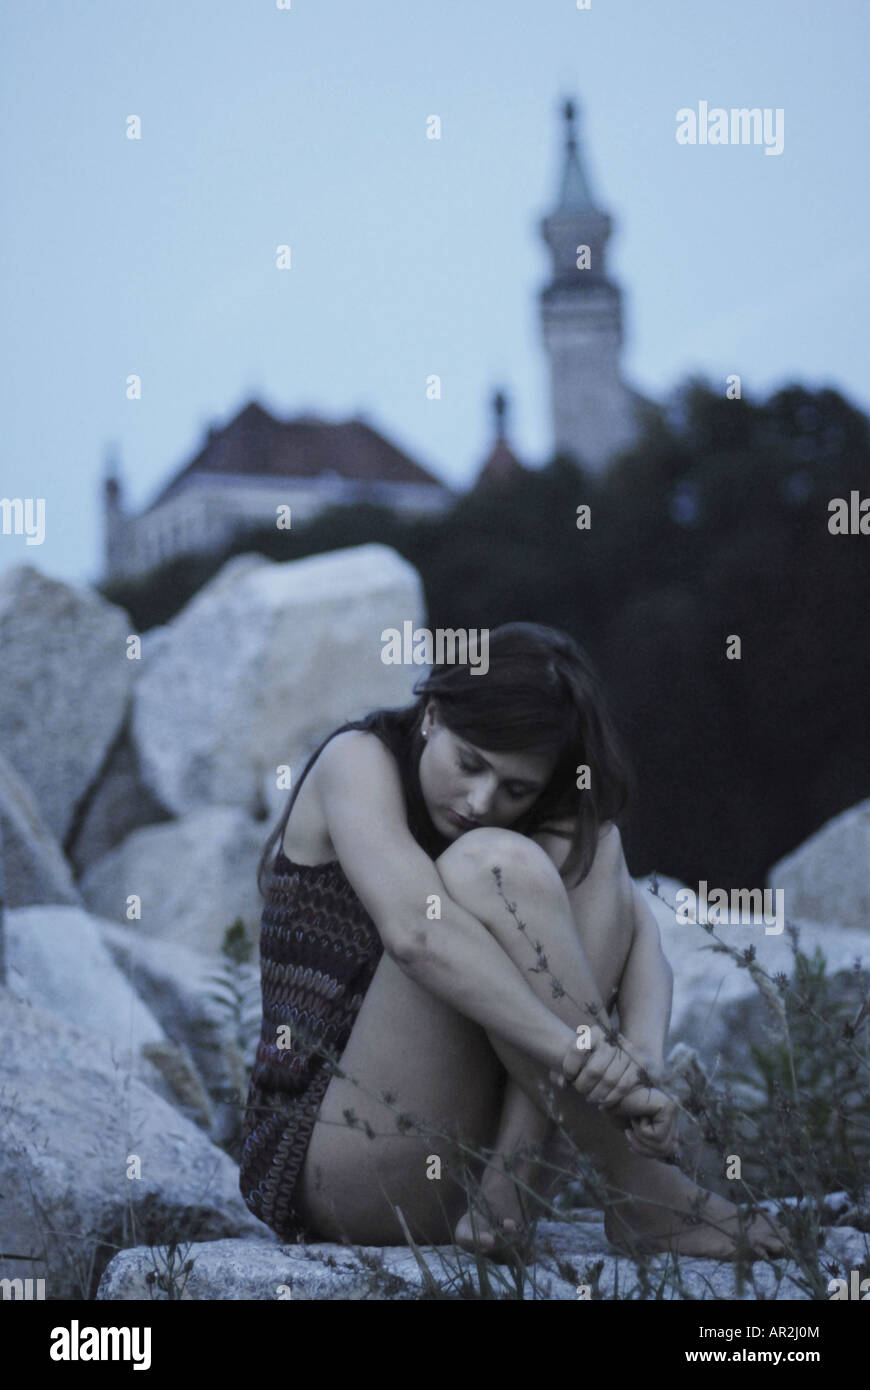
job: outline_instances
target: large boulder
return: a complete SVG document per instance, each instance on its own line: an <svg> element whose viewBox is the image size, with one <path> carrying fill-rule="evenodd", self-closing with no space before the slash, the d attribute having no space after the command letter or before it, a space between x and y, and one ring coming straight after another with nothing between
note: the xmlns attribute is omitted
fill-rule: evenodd
<svg viewBox="0 0 870 1390"><path fill-rule="evenodd" d="M799 918L870 930L870 798L845 811L828 822L793 852L781 860L769 871L768 882L773 889L783 889L789 914Z"/></svg>
<svg viewBox="0 0 870 1390"><path fill-rule="evenodd" d="M33 906L8 911L5 916L7 985L18 997L42 1009L48 1010L84 1029L96 1032L113 1041L117 1052L128 1064L144 1045L165 1040L163 1029L118 967L100 937L96 922L81 908L72 906Z"/></svg>
<svg viewBox="0 0 870 1390"><path fill-rule="evenodd" d="M96 1299L108 1301L185 1300L210 1301L408 1301L435 1296L454 1301L482 1295L476 1259L452 1246L424 1247L419 1252L428 1272L428 1279L409 1247L351 1247L335 1244L283 1245L261 1241L223 1240L194 1245L179 1252L138 1248L124 1250L111 1261L100 1283ZM611 1300L654 1298L700 1300L808 1299L798 1265L755 1262L748 1277L739 1278L733 1263L660 1254L651 1258L643 1276L634 1262L616 1253L604 1234L603 1220L597 1211L577 1211L569 1221L540 1221L521 1287L523 1300L577 1301L578 1297ZM844 1227L825 1230L825 1272L847 1278L864 1258L865 1237L858 1230ZM517 1298L513 1271L484 1260L493 1297Z"/></svg>
<svg viewBox="0 0 870 1390"><path fill-rule="evenodd" d="M126 725L114 743L98 780L91 788L82 809L74 840L67 852L78 876L119 844L133 831L147 825L166 822L171 816L151 793L142 776L135 747ZM143 641L143 660L147 660L147 647Z"/></svg>
<svg viewBox="0 0 870 1390"><path fill-rule="evenodd" d="M3 1058L0 1098L4 1137L0 1149L0 1244L2 1277L46 1278L46 1296L51 1299L92 1299L104 1267L115 1252L129 1245L165 1245L173 1241L273 1237L247 1210L238 1191L238 1167L204 1133L118 1063L109 1039L74 1026L55 1014L29 1006L9 990L0 990L0 1054Z"/></svg>
<svg viewBox="0 0 870 1390"><path fill-rule="evenodd" d="M119 969L131 980L139 996L158 1020L167 1037L190 1058L210 1098L213 1117L210 1133L215 1141L227 1146L238 1136L247 1090L247 1065L252 1064L260 1029L261 1015L259 966L253 963L232 967L238 1009L226 1008L227 991L215 986L215 972L220 963L171 940L142 937L131 923L124 927L96 918L102 941Z"/></svg>
<svg viewBox="0 0 870 1390"><path fill-rule="evenodd" d="M100 930L111 927L77 907L53 905L10 910L5 917L6 985L17 997L110 1040L118 1064L133 1068L139 1080L221 1141L226 1126L210 1101L207 1089L183 1040L168 1036L136 987L138 981L124 973L101 938Z"/></svg>
<svg viewBox="0 0 870 1390"><path fill-rule="evenodd" d="M43 820L34 800L24 782L6 758L0 753L0 837L5 875L5 901L10 908L37 903L56 903L75 904L81 901L68 864L57 841Z"/></svg>
<svg viewBox="0 0 870 1390"><path fill-rule="evenodd" d="M262 902L256 884L257 863L270 827L252 820L243 810L222 805L188 814L179 820L136 830L120 845L87 869L79 885L86 905L93 913L117 922L127 922L128 898L135 895L141 901L141 919L135 922L136 931L147 937L167 939L209 955L219 954L226 929L240 916L252 940L256 940Z"/></svg>
<svg viewBox="0 0 870 1390"><path fill-rule="evenodd" d="M408 704L419 668L383 664L381 631L423 618L423 597L418 573L393 551L381 545L368 545L281 564L248 554L234 558L174 619L147 660L136 690L132 727L144 776L156 797L177 816L216 802L275 812L286 800L286 779L277 769L296 766L329 730L376 707Z"/></svg>
<svg viewBox="0 0 870 1390"><path fill-rule="evenodd" d="M772 990L768 992L768 1003L747 964L741 965L732 956L711 950L717 941L700 923L676 921L677 893L685 886L667 878L650 876L636 881L659 925L663 949L675 975L670 1035L670 1043L684 1043L694 1049L705 1066L721 1065L742 1070L750 1063L752 1044L768 1045L778 1028ZM795 921L801 951L811 958L818 948L826 960L827 974L833 977L852 974L856 957L861 957L866 967L870 967L870 931L809 921ZM755 948L755 960L767 975L793 974L794 958L789 931L768 933L764 925L736 924L714 926L715 937L742 953L751 945Z"/></svg>
<svg viewBox="0 0 870 1390"><path fill-rule="evenodd" d="M31 790L45 824L62 845L74 821L80 801L98 773L124 718L138 663L128 658L126 638L134 632L130 616L92 591L49 579L30 565L18 565L0 576L0 748Z"/></svg>

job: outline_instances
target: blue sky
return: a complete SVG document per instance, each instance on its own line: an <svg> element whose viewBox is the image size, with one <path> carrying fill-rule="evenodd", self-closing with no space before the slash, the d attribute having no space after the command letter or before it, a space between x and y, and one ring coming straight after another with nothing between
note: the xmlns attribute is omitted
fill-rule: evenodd
<svg viewBox="0 0 870 1390"><path fill-rule="evenodd" d="M19 0L0 14L0 174L8 205L2 227L2 496L46 498L46 539L40 548L0 534L0 570L24 560L55 576L84 583L102 573L99 489L107 444L117 442L129 500L137 508L198 448L209 423L223 424L253 395L281 416L311 410L333 420L359 413L450 484L468 485L491 444L491 389L502 384L511 396L511 441L527 463L544 462L551 447L545 369L536 298L548 265L537 223L553 202L559 166L561 99L577 97L592 188L616 222L608 263L625 292L625 373L637 388L661 399L687 373L742 374L745 395L757 397L789 381L832 386L869 411L867 254L870 7L862 0L743 0L703 7L694 0L595 0L581 12L571 0L296 0L284 11L272 0L85 0L78 6ZM768 157L761 146L679 146L676 111L699 103L784 109L784 151ZM144 380L142 401L125 400L125 377L135 371ZM292 270L275 269L275 247L292 247ZM442 377L442 400L425 399L428 374ZM125 138L130 114L141 117L142 140ZM425 138L431 114L442 118L441 141Z"/></svg>

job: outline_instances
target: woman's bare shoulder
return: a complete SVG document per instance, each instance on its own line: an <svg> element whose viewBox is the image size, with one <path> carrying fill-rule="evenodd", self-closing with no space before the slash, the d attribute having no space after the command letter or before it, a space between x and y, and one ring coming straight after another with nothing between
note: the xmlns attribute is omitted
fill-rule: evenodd
<svg viewBox="0 0 870 1390"><path fill-rule="evenodd" d="M374 782L380 785L390 774L389 766L381 760L379 748L387 759L391 756L377 737L360 730L346 730L335 735L324 745L299 788L285 830L282 843L285 854L295 862L308 864L338 857L330 836L327 810L330 794L363 803Z"/></svg>
<svg viewBox="0 0 870 1390"><path fill-rule="evenodd" d="M397 761L378 734L365 730L350 729L334 735L324 747L311 770L321 780L333 780L342 773L346 776L358 773L369 775L376 769L397 769Z"/></svg>
<svg viewBox="0 0 870 1390"><path fill-rule="evenodd" d="M390 819L400 816L404 821L404 793L398 760L378 735L367 730L346 730L332 737L323 749L312 769L315 790L320 806L327 816L342 802L349 800L359 806L377 806L382 814L389 809Z"/></svg>
<svg viewBox="0 0 870 1390"><path fill-rule="evenodd" d="M420 901L427 901L429 885L435 893L442 885L432 862L409 830L399 763L379 736L363 730L347 730L335 735L321 752L318 792L323 825L330 838L331 856L340 863L346 877L378 927L387 953L404 951L410 924L416 921Z"/></svg>

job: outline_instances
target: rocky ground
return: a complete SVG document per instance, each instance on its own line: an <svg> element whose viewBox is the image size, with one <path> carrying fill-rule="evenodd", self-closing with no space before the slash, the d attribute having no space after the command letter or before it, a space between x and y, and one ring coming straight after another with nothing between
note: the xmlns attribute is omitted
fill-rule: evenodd
<svg viewBox="0 0 870 1390"><path fill-rule="evenodd" d="M799 1266L789 1261L755 1262L750 1272L721 1261L655 1256L642 1275L634 1262L614 1252L605 1235L602 1217L595 1211L577 1211L567 1221L538 1223L533 1259L518 1281L507 1266L487 1261L483 1295L475 1259L452 1247L425 1247L419 1252L426 1270L407 1247L353 1249L333 1244L285 1246L257 1240L219 1240L187 1246L176 1259L173 1274L166 1249L129 1249L116 1256L103 1275L97 1298L109 1300L169 1299L171 1288L175 1297L197 1300L417 1300L436 1297L455 1299L487 1297L539 1300L651 1299L801 1300L811 1296ZM868 1237L860 1232L843 1226L826 1231L827 1264L845 1279L867 1259Z"/></svg>

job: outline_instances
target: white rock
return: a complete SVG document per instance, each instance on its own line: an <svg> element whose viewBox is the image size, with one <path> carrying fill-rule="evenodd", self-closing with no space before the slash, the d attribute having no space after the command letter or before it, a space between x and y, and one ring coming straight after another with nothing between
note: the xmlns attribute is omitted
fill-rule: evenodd
<svg viewBox="0 0 870 1390"><path fill-rule="evenodd" d="M218 1040L226 1028L226 1014L212 997L215 959L171 940L143 937L136 922L123 926L94 917L101 940L116 966L133 985L137 993L159 1022L167 1037L189 1049L209 1087L222 1088L237 1081L220 1066ZM246 976L253 975L259 985L258 966L242 967Z"/></svg>
<svg viewBox="0 0 870 1390"><path fill-rule="evenodd" d="M49 829L62 844L85 792L96 776L122 722L138 664L126 657L126 639L134 630L129 616L94 592L49 579L29 565L19 565L0 576L0 747L29 788Z"/></svg>
<svg viewBox="0 0 870 1390"><path fill-rule="evenodd" d="M728 1064L744 1059L748 1038L761 1039L773 1020L751 975L730 956L710 950L715 940L700 923L677 923L674 909L676 893L686 885L658 876L659 898L649 892L651 877L636 880L659 924L663 949L674 973L674 992L669 1043L685 1042L696 1049L705 1063L713 1064L718 1056ZM870 931L796 920L801 951L811 957L818 946L826 958L828 975L849 971L859 956L870 969ZM757 960L768 974L792 974L794 962L788 931L768 935L763 925L736 924L715 926L716 937L742 952L751 944L755 947Z"/></svg>
<svg viewBox="0 0 870 1390"><path fill-rule="evenodd" d="M133 730L145 778L159 800L177 815L211 804L232 804L251 809L262 804L265 787L270 812L286 802L286 791L277 791L278 767L296 767L329 730L376 707L408 704L419 668L382 664L382 629L422 620L423 598L418 573L393 551L381 545L369 545L280 564L247 554L233 559L174 619L149 658L136 689Z"/></svg>
<svg viewBox="0 0 870 1390"><path fill-rule="evenodd" d="M262 903L256 884L256 866L270 828L266 823L252 821L243 810L218 806L194 812L175 821L139 829L87 870L80 885L85 903L92 912L111 920L127 923L127 900L132 894L141 898L141 920L132 923L142 936L167 939L207 954L219 953L225 929L241 916L252 939L256 941Z"/></svg>
<svg viewBox="0 0 870 1390"><path fill-rule="evenodd" d="M143 826L163 822L169 819L169 813L159 804L143 781L137 755L128 731L125 729L114 744L98 780L89 791L74 840L67 852L78 875L122 842L133 831Z"/></svg>
<svg viewBox="0 0 870 1390"><path fill-rule="evenodd" d="M170 1277L169 1250L126 1249L114 1258L105 1271L97 1295L98 1301L165 1300L170 1298L201 1301L406 1301L420 1299L425 1293L423 1274L409 1247L351 1247L326 1243L294 1245L228 1239L193 1245L183 1253L189 1268ZM648 1262L646 1295L635 1262L614 1252L604 1233L603 1221L598 1212L575 1212L571 1221L543 1221L538 1224L533 1260L529 1262L522 1288L523 1300L577 1302L579 1285L587 1283L595 1298L613 1301L643 1298L706 1300L808 1299L797 1265L755 1262L742 1282L731 1262L681 1257L676 1274L673 1256L655 1255ZM479 1295L475 1258L450 1246L423 1246L420 1251L432 1281L446 1300ZM865 1238L860 1231L843 1228L825 1232L825 1260L846 1275L864 1259ZM510 1269L483 1260L494 1295L516 1299L516 1285Z"/></svg>
<svg viewBox="0 0 870 1390"><path fill-rule="evenodd" d="M144 1044L165 1040L163 1029L118 968L101 939L96 921L78 906L31 906L8 911L5 916L7 987L20 998L40 1008L49 1010L81 1028L100 1033L114 1043L119 1056L128 1061L137 1055Z"/></svg>
<svg viewBox="0 0 870 1390"><path fill-rule="evenodd" d="M80 903L81 899L73 880L70 868L56 839L45 824L27 787L7 759L0 754L0 851L5 882L5 902L10 908L35 903Z"/></svg>
<svg viewBox="0 0 870 1390"><path fill-rule="evenodd" d="M73 1026L55 1014L30 1007L10 991L0 989L0 1054L3 1058L0 1104L3 1120L3 1142L0 1146L0 1250L30 1258L1 1264L3 1276L45 1278L48 1299L91 1299L111 1252L133 1242L158 1245L171 1238L205 1241L238 1236L271 1236L247 1210L238 1191L238 1167L197 1128L121 1066L108 1039ZM139 1159L140 1177L127 1175L134 1172L133 1156Z"/></svg>
<svg viewBox="0 0 870 1390"><path fill-rule="evenodd" d="M847 810L828 822L796 850L778 862L770 871L768 882L772 888L784 890L786 912L790 917L870 930L870 798Z"/></svg>
<svg viewBox="0 0 870 1390"><path fill-rule="evenodd" d="M157 1018L167 1037L189 1056L213 1103L211 1137L226 1146L239 1134L247 1093L246 1065L253 1062L261 1021L259 965L237 966L243 994L249 1001L248 1020L231 1020L213 997L215 960L170 940L144 938L136 929L136 922L121 926L95 918L103 942L117 966L132 983L140 997ZM241 1037L237 1022L250 1024Z"/></svg>

